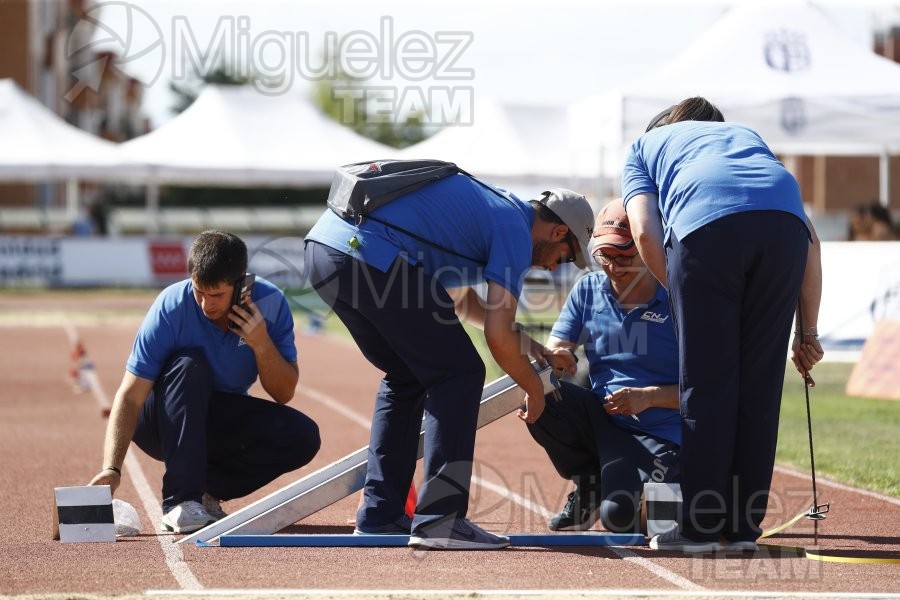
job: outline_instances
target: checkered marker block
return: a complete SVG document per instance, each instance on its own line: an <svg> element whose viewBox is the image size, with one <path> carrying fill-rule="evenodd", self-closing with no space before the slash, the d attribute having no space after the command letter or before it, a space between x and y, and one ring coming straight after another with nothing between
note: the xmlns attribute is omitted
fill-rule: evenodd
<svg viewBox="0 0 900 600"><path fill-rule="evenodd" d="M102 486L55 487L56 511L59 528L59 538L61 542L114 542L116 538L111 491L108 485Z"/></svg>
<svg viewBox="0 0 900 600"><path fill-rule="evenodd" d="M661 483L649 482L644 485L642 508L642 518L646 523L645 531L648 538L661 534L677 526L681 510L682 498L680 484L674 483Z"/></svg>

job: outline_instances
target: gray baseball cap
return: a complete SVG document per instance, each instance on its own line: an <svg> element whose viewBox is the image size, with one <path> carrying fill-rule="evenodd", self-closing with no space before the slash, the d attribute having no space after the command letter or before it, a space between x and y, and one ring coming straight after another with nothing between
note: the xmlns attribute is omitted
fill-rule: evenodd
<svg viewBox="0 0 900 600"><path fill-rule="evenodd" d="M587 257L589 257L589 246L592 236L594 221L593 212L585 196L571 190L560 188L554 188L543 192L536 200L544 205L560 218L577 240L580 254L576 256L574 262L577 267L584 269L587 265Z"/></svg>

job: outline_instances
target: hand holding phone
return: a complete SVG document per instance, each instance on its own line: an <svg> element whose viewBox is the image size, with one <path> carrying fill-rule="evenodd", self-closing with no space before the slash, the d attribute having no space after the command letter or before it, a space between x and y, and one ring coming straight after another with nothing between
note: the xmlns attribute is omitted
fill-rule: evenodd
<svg viewBox="0 0 900 600"><path fill-rule="evenodd" d="M235 280L233 293L231 301L231 306L238 305L243 309L248 310L246 302L251 298L251 294L255 280L255 274L251 273L247 273ZM232 328L238 328L237 324L230 320L229 325Z"/></svg>

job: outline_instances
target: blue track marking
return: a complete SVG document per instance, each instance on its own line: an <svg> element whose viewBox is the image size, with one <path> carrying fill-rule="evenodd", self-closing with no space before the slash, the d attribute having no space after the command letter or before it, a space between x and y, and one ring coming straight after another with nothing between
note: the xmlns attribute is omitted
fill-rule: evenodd
<svg viewBox="0 0 900 600"><path fill-rule="evenodd" d="M223 547L384 547L397 547L406 546L410 536L402 535L374 535L328 534L313 535L297 534L274 534L272 535L224 535L219 538L219 545ZM634 534L574 533L570 534L508 534L512 546L646 546L644 535Z"/></svg>

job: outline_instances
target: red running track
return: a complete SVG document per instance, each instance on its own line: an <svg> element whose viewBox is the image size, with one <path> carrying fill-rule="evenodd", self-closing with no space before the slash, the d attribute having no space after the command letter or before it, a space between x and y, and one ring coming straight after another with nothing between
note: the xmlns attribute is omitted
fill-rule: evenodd
<svg viewBox="0 0 900 600"><path fill-rule="evenodd" d="M583 590L656 590L680 595L729 590L819 593L823 594L897 592L897 566L829 563L764 552L744 557L686 557L638 548L531 548L486 552L415 552L408 549L300 548L202 548L172 544L175 536L156 533L162 466L133 447L118 496L136 506L143 521L142 535L109 544L61 544L50 539L54 486L85 484L100 466L104 422L92 393L75 393L66 376L71 364L68 337L59 314L36 325L7 312L35 308L28 296L0 299L0 305L7 314L0 327L5 352L0 359L0 447L4 516L0 523L0 594L71 593L113 595L159 590L198 592L214 590L544 590L560 592ZM225 504L231 512L367 444L366 424L380 373L369 365L350 342L330 337L297 335L301 366L300 390L292 403L321 424L323 448L312 464L245 499ZM479 430L470 519L496 532L545 532L545 516L560 507L568 490L517 418L509 416ZM862 555L900 551L900 500L822 482L819 500L832 502L832 510L819 528L820 546ZM77 331L91 358L105 393L111 397L119 382L141 313L153 299L129 296L115 307L133 311L130 317L78 322ZM771 507L765 526L774 526L809 506L809 478L778 469L774 485L780 505ZM293 533L350 533L357 498L348 498L287 529ZM804 520L770 541L781 545L812 546L812 523ZM46 303L40 308L70 310L73 305Z"/></svg>

